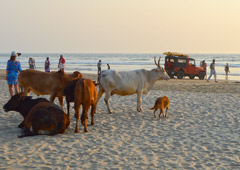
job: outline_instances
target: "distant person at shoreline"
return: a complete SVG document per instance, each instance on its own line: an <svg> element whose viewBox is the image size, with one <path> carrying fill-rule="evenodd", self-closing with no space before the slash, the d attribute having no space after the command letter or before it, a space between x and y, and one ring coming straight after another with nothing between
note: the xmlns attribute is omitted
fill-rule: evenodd
<svg viewBox="0 0 240 170"><path fill-rule="evenodd" d="M204 59L200 64L201 67L205 70L206 74L205 73L205 78L207 78L207 65Z"/></svg>
<svg viewBox="0 0 240 170"><path fill-rule="evenodd" d="M224 71L225 69L225 79L228 80L228 73L230 73L229 67L228 63L226 63L225 67Z"/></svg>
<svg viewBox="0 0 240 170"><path fill-rule="evenodd" d="M98 71L97 72L97 82L99 82L99 75L100 77L102 63L100 59L99 62L97 64Z"/></svg>
<svg viewBox="0 0 240 170"><path fill-rule="evenodd" d="M28 63L29 61L29 69L35 69L36 68L35 64L35 60L34 59L30 57Z"/></svg>
<svg viewBox="0 0 240 170"><path fill-rule="evenodd" d="M102 63L100 59L99 62L97 64L98 69L98 73L96 74L100 75Z"/></svg>
<svg viewBox="0 0 240 170"><path fill-rule="evenodd" d="M21 65L19 61L16 60L17 55L14 50L11 54L10 61L9 59L7 63L6 74L6 79L8 83L9 91L10 95L13 96L13 91L12 87L14 84L15 94L19 93L18 84L18 72L22 71Z"/></svg>
<svg viewBox="0 0 240 170"><path fill-rule="evenodd" d="M58 65L58 68L63 71L64 71L65 67L65 60L61 54L60 57Z"/></svg>
<svg viewBox="0 0 240 170"><path fill-rule="evenodd" d="M208 83L212 75L214 75L215 82L219 82L216 80L216 76L215 65L215 59L213 59L212 63L210 65L210 74L207 80Z"/></svg>
<svg viewBox="0 0 240 170"><path fill-rule="evenodd" d="M47 57L45 61L45 72L50 72L50 64L49 57Z"/></svg>
<svg viewBox="0 0 240 170"><path fill-rule="evenodd" d="M110 69L110 65L108 64L107 63L108 71Z"/></svg>

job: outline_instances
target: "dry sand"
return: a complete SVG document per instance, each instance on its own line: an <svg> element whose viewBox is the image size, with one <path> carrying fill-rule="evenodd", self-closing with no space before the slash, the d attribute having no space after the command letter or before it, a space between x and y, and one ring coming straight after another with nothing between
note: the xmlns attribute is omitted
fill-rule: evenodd
<svg viewBox="0 0 240 170"><path fill-rule="evenodd" d="M80 125L80 133L76 134L74 132L75 122L73 109L71 109L71 124L64 134L52 136L38 136L22 138L16 138L21 131L17 126L23 119L18 112L11 112L5 113L1 106L0 111L0 128L1 132L0 143L0 169L236 169L240 169L240 107L239 103L240 99L240 83L233 81L219 81L219 83L209 82L197 80L187 80L158 81L154 87L147 95L143 95L142 102L144 111L140 113L136 111L136 95L122 97L118 96L113 96L110 100L111 108L114 114L109 115L102 97L101 101L100 99L95 117L95 125L91 127L89 119L88 133L83 133L83 127ZM168 96L170 100L170 106L168 114L168 118L154 119L153 113L149 108L153 106L156 98L164 95ZM8 92L7 83L4 79L5 75L4 71L1 71L0 90L0 102L2 107L7 102L10 97ZM96 75L90 75L84 74L84 77L96 79ZM48 98L50 96L42 96Z"/></svg>

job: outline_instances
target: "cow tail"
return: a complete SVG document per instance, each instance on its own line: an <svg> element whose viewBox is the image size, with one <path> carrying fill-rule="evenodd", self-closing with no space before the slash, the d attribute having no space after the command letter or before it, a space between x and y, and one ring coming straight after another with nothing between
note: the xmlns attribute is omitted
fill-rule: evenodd
<svg viewBox="0 0 240 170"><path fill-rule="evenodd" d="M23 87L21 77L20 79L18 75L18 85L21 93L22 91L23 93Z"/></svg>

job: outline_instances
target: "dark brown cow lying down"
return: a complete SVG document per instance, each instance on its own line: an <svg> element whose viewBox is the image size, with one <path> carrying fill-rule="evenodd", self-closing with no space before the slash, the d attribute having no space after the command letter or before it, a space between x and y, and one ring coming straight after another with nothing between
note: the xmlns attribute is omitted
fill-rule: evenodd
<svg viewBox="0 0 240 170"><path fill-rule="evenodd" d="M96 87L93 81L88 79L83 79L83 78L79 80L78 79L75 89L74 98L74 102L75 114L76 122L75 133L78 133L79 129L78 128L78 120L80 116L80 108L81 104L83 106L81 118L81 122L84 127L85 132L88 132L87 126L88 112L88 111L91 105L91 125L94 125L94 115L96 111L97 99L97 92Z"/></svg>
<svg viewBox="0 0 240 170"><path fill-rule="evenodd" d="M19 81L19 87L21 88L25 95L28 95L30 91L31 91L37 95L50 95L50 102L54 102L55 97L58 97L60 105L63 109L63 91L67 84L71 81L75 79L79 79L82 77L81 73L76 71L72 74L67 74L63 71L53 72L49 73L31 69L27 69L20 72L19 77L18 75Z"/></svg>
<svg viewBox="0 0 240 170"><path fill-rule="evenodd" d="M22 137L38 135L53 135L61 133L63 133L70 123L70 117L64 113L60 107L55 104L48 101L44 102L41 102L32 106L32 107L25 117L24 120L24 124L25 128L23 134L17 137ZM28 107L29 103L28 101L31 100L29 96L23 97L22 97L17 94L10 99L7 104L5 104L3 108L6 112L11 111L17 111L20 106L21 108Z"/></svg>
<svg viewBox="0 0 240 170"><path fill-rule="evenodd" d="M11 98L3 107L4 110L7 111L16 111L20 113L23 117L25 120L25 118L30 110L32 109L32 107L39 103L44 102L50 102L46 99L44 98L30 99L33 97L29 96L24 96L24 94L22 93L15 95L11 97ZM19 128L23 128L24 126L24 120L18 125ZM21 102L22 100L23 102ZM24 104L22 103L24 102Z"/></svg>

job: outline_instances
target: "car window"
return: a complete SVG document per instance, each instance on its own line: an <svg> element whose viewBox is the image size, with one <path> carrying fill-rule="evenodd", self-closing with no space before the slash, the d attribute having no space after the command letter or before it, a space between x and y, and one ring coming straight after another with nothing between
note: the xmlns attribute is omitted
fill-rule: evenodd
<svg viewBox="0 0 240 170"><path fill-rule="evenodd" d="M182 59L178 59L178 63L186 63L186 60Z"/></svg>
<svg viewBox="0 0 240 170"><path fill-rule="evenodd" d="M195 65L195 61L193 60L189 60L189 64L194 66Z"/></svg>

